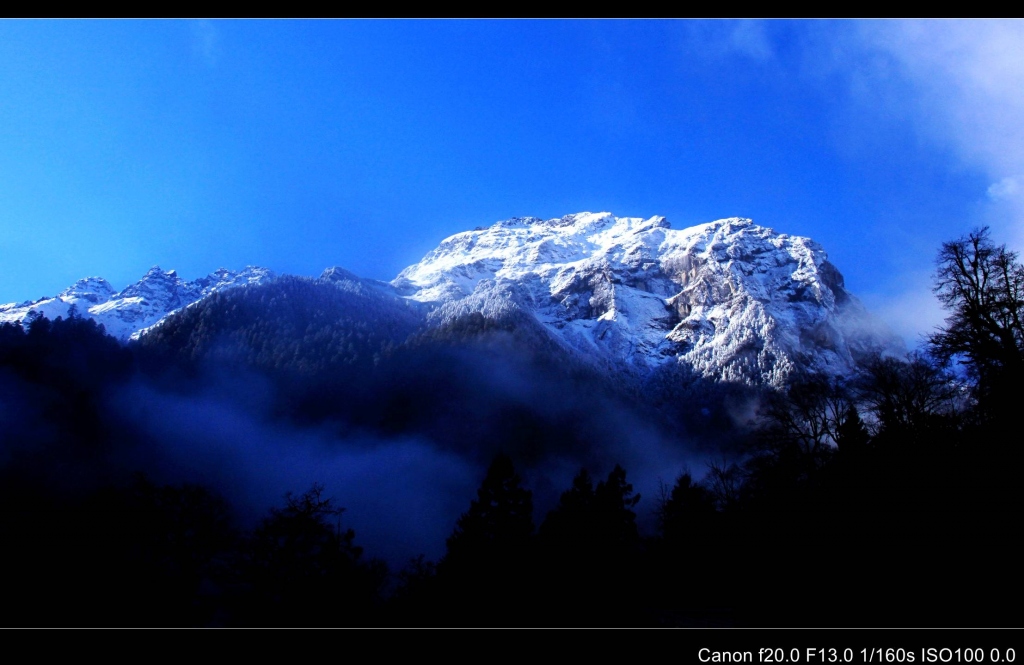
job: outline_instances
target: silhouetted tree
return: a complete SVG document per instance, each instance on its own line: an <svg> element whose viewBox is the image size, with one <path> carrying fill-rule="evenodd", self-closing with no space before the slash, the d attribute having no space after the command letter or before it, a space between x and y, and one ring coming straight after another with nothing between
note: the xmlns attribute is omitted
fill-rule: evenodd
<svg viewBox="0 0 1024 665"><path fill-rule="evenodd" d="M943 244L938 257L935 291L944 308L950 313L942 327L928 338L933 354L944 361L960 357L976 381L979 400L986 409L991 406L1001 411L1016 403L1015 395L1024 365L1024 267L1019 263L1016 253L1007 250L1005 245L995 246L989 236L989 228L980 228L961 238Z"/></svg>
<svg viewBox="0 0 1024 665"><path fill-rule="evenodd" d="M532 519L532 493L523 487L510 457L499 453L493 460L468 511L458 519L453 533L447 540L447 553L437 566L437 589L443 602L431 619L438 620L437 612L447 612L450 616L442 622L464 625L515 625L527 618L511 600L528 594L527 588L533 581L530 557L534 527Z"/></svg>
<svg viewBox="0 0 1024 665"><path fill-rule="evenodd" d="M870 435L853 402L847 404L835 427L835 443L840 451L848 452L861 450L870 441Z"/></svg>
<svg viewBox="0 0 1024 665"><path fill-rule="evenodd" d="M708 473L701 484L706 488L718 510L729 510L733 508L739 503L745 478L743 470L737 463L728 461L725 458L708 462Z"/></svg>
<svg viewBox="0 0 1024 665"><path fill-rule="evenodd" d="M765 425L761 428L759 439L763 451L780 458L799 459L806 467L803 472L808 473L828 460L843 435L851 435L860 421L850 390L840 379L819 374L808 374L793 381L785 392L768 394L765 398Z"/></svg>
<svg viewBox="0 0 1024 665"><path fill-rule="evenodd" d="M366 622L374 607L385 573L380 562L361 563L362 548L353 544L355 535L353 529L342 529L339 518L345 509L334 506L330 498L324 498L322 485L314 484L310 490L298 497L287 493L285 508L273 508L252 534L244 569L244 582L250 586L250 593L243 594L238 620L243 625L259 624L311 626L342 625Z"/></svg>
<svg viewBox="0 0 1024 665"><path fill-rule="evenodd" d="M928 439L928 432L938 427L950 427L962 408L962 390L955 380L931 359L921 354L912 354L907 361L889 357L875 359L867 363L860 381L860 397L869 412L873 415L877 429L889 439L897 438L906 443Z"/></svg>
<svg viewBox="0 0 1024 665"><path fill-rule="evenodd" d="M660 534L665 541L676 544L705 537L708 527L716 512L714 499L705 487L693 482L692 475L688 471L680 475L670 491L665 488L657 509L658 526Z"/></svg>
<svg viewBox="0 0 1024 665"><path fill-rule="evenodd" d="M597 516L600 538L611 544L628 544L636 542L639 538L636 523L636 514L632 509L639 503L641 496L633 493L633 485L626 482L626 471L617 463L606 480L598 483L594 492L594 510Z"/></svg>
<svg viewBox="0 0 1024 665"><path fill-rule="evenodd" d="M492 462L477 494L478 498L471 502L470 509L459 518L454 531L447 541L449 556L486 551L500 551L526 544L534 530L532 518L532 493L521 486L521 479L515 471L511 458L499 453Z"/></svg>
<svg viewBox="0 0 1024 665"><path fill-rule="evenodd" d="M228 578L228 561L238 545L237 534L232 524L228 504L218 494L200 485L157 486L138 473L131 486L123 489L107 487L83 501L82 529L87 531L93 543L89 553L93 560L84 576L96 575L96 585L105 597L106 624L164 626L203 626L214 622L223 582Z"/></svg>
<svg viewBox="0 0 1024 665"><path fill-rule="evenodd" d="M625 481L626 472L617 464L605 481L600 481L595 489L587 469L581 469L574 479L572 487L561 495L560 502L548 515L540 530L542 539L549 544L591 547L627 544L637 541L636 515L632 508L640 501L640 495L633 495L633 486Z"/></svg>
<svg viewBox="0 0 1024 665"><path fill-rule="evenodd" d="M540 528L540 536L546 542L560 545L585 543L591 541L597 528L594 505L595 500L593 483L588 471L582 467L573 480L572 487L561 494L559 504L547 516Z"/></svg>

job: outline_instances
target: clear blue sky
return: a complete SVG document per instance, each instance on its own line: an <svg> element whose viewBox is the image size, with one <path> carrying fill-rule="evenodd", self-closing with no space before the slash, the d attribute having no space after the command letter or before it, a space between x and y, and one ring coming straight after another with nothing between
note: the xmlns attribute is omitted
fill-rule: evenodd
<svg viewBox="0 0 1024 665"><path fill-rule="evenodd" d="M553 217L585 210L632 216L666 215L676 228L729 216L745 216L783 232L811 236L823 244L855 293L909 338L940 320L928 286L938 245L979 225L990 224L997 240L1019 248L1024 232L1024 22L591 21L0 21L0 303L55 294L78 278L99 274L121 289L156 264L189 277L252 264L306 276L338 264L365 276L389 280L450 234L513 216Z"/></svg>

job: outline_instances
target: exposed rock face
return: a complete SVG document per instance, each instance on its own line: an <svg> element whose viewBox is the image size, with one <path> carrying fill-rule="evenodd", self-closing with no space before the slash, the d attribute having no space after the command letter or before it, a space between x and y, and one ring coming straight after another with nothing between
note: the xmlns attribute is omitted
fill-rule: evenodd
<svg viewBox="0 0 1024 665"><path fill-rule="evenodd" d="M844 375L855 370L859 361L872 352L903 354L903 342L869 313L844 287L842 275L828 260L822 247L808 238L780 234L746 219L729 218L675 231L664 218L618 218L608 213L579 213L556 219L515 218L448 237L420 262L405 269L390 284L361 278L342 268L328 268L319 278L347 290L386 300L400 298L422 304L409 310L429 325L442 325L473 313L519 325L538 325L568 350L596 364L643 375L668 363L680 363L707 378L781 387L797 368ZM140 336L166 316L217 291L272 280L276 275L266 268L248 267L238 273L222 269L191 282L154 267L138 282L118 292L100 277L85 278L53 298L0 306L0 321L20 321L36 312L49 318L68 315L73 307L79 315L93 317L118 339Z"/></svg>
<svg viewBox="0 0 1024 665"><path fill-rule="evenodd" d="M140 281L118 292L104 279L96 277L82 279L56 296L17 304L0 305L0 322L17 322L31 316L42 315L48 318L66 317L74 311L77 315L92 318L104 326L108 333L124 341L155 324L167 315L220 290L267 281L275 277L273 272L264 268L250 266L240 271L221 269L194 281L183 281L174 270L164 272L158 267L151 268Z"/></svg>
<svg viewBox="0 0 1024 665"><path fill-rule="evenodd" d="M745 219L731 218L675 231L664 218L617 218L609 214L580 213L556 219L516 218L447 238L419 263L404 270L392 283L404 296L437 306L432 319L450 319L474 310L496 318L514 310L529 313L569 346L582 353L643 372L669 362L685 363L707 378L780 386L798 366L840 375L853 371L859 359L872 351L903 353L903 345L844 288L841 273L828 262L824 250L811 239L780 234Z"/></svg>

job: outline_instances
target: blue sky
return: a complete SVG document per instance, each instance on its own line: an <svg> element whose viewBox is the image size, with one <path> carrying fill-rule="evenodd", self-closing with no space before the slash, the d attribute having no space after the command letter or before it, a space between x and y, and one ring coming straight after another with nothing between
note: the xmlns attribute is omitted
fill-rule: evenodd
<svg viewBox="0 0 1024 665"><path fill-rule="evenodd" d="M854 292L910 341L942 319L928 286L938 245L981 225L991 225L995 239L1019 250L1024 241L1024 22L636 21L0 21L0 303L53 295L83 276L100 275L121 289L156 264L189 278L250 264L308 276L336 264L368 277L390 279L450 234L513 216L554 217L585 210L627 216L664 215L678 228L729 216L744 216L782 232L811 236L822 243Z"/></svg>

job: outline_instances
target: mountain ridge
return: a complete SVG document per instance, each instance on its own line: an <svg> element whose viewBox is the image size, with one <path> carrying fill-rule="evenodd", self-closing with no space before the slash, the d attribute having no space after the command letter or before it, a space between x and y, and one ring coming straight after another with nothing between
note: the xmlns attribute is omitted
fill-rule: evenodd
<svg viewBox="0 0 1024 665"><path fill-rule="evenodd" d="M863 359L875 353L901 355L904 345L846 289L841 274L818 243L805 237L782 234L743 218L727 218L677 230L663 217L637 218L585 212L546 220L533 217L517 217L449 236L417 263L405 268L391 283L362 278L340 267L327 268L318 278L343 288L417 303L426 327L442 326L476 311L489 319L531 319L578 357L641 376L672 363L688 366L705 378L779 387L801 368L840 376L854 372ZM177 311L222 290L264 283L277 278L269 269L250 266L238 272L221 269L191 282L155 266L139 281L118 292L103 278L84 278L52 298L0 306L0 321L21 321L30 316L67 316L72 310L93 317L121 341L140 337Z"/></svg>
<svg viewBox="0 0 1024 665"><path fill-rule="evenodd" d="M529 312L573 348L586 353L596 353L645 373L672 360L689 365L706 378L781 386L799 367L832 374L848 374L871 353L899 355L905 351L901 342L846 289L840 271L828 261L824 248L809 238L781 234L742 218L727 218L675 231L664 217L619 218L607 213L579 213L554 219L515 218L448 237L418 263L404 270L392 283L404 296L438 306L434 316L455 316L476 310L497 314L515 307Z"/></svg>
<svg viewBox="0 0 1024 665"><path fill-rule="evenodd" d="M175 270L164 271L158 266L154 266L138 281L117 292L103 277L87 277L79 280L56 296L30 301L0 305L0 322L21 322L34 316L43 316L53 319L74 314L91 317L104 327L107 333L123 341L155 325L172 313L220 290L269 281L277 276L272 270L256 266L249 266L237 272L222 268L191 281L183 280Z"/></svg>

